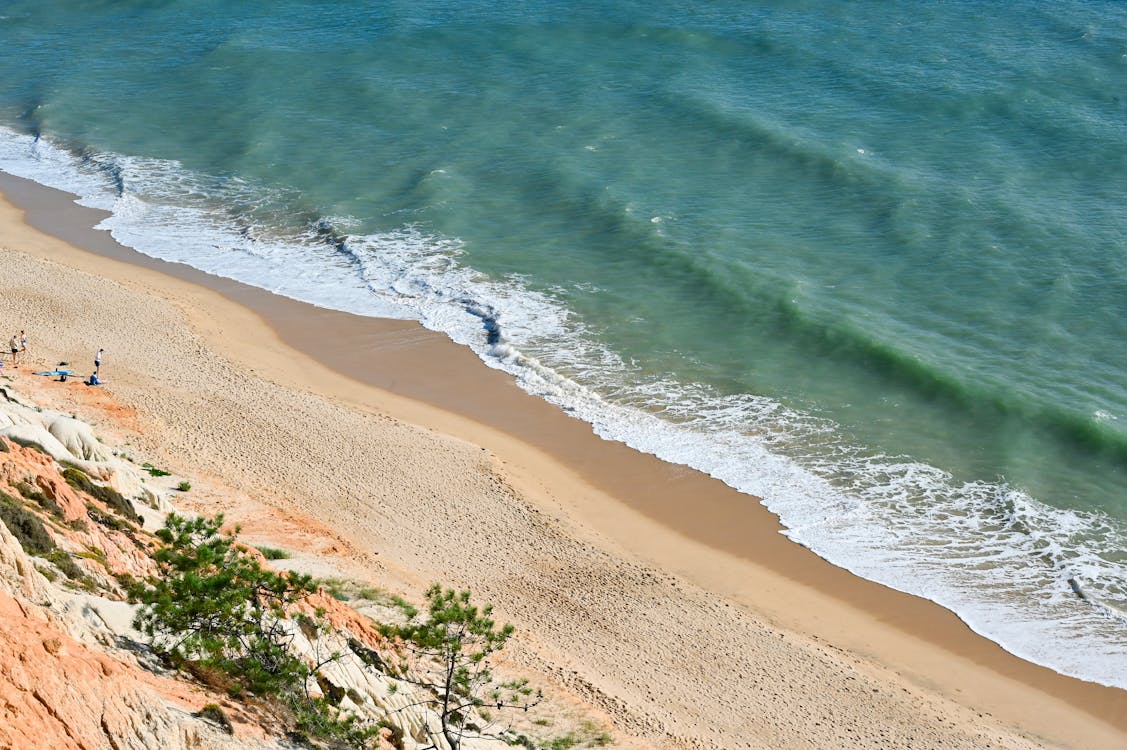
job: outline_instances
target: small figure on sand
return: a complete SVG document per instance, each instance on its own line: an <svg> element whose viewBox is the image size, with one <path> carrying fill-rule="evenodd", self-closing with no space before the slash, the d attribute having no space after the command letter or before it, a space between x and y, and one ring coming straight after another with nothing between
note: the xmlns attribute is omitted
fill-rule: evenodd
<svg viewBox="0 0 1127 750"><path fill-rule="evenodd" d="M20 353L26 364L27 358L28 342L28 337L25 330L21 330L20 335Z"/></svg>
<svg viewBox="0 0 1127 750"><path fill-rule="evenodd" d="M95 377L100 375L100 368L102 360L104 350L100 347L95 356L94 363L95 368L94 373Z"/></svg>
<svg viewBox="0 0 1127 750"><path fill-rule="evenodd" d="M17 335L14 333L9 342L12 356L12 364L14 367L19 365L19 340Z"/></svg>

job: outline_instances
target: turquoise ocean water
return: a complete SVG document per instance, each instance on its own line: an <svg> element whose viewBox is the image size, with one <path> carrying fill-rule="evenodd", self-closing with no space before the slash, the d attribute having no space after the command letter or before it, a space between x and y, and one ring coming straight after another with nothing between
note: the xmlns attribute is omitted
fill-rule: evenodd
<svg viewBox="0 0 1127 750"><path fill-rule="evenodd" d="M1008 650L1066 673L1127 688L1127 7L1115 2L616 2L163 2L7 1L0 8L0 169L80 194L83 202L113 211L104 226L126 245L321 305L365 314L414 318L449 335L609 438L700 469L766 501L801 544L861 575L936 600Z"/></svg>

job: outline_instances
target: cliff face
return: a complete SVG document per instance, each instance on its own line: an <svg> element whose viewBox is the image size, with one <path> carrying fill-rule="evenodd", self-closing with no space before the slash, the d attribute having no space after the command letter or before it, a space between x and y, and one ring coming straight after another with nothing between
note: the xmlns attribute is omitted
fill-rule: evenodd
<svg viewBox="0 0 1127 750"><path fill-rule="evenodd" d="M21 748L144 750L148 748L261 748L275 746L260 740L234 739L220 728L192 714L205 703L216 699L175 680L150 673L138 667L135 659L105 650L116 638L94 602L101 598L49 580L39 568L50 571L50 564L30 556L6 525L0 522L0 748ZM29 478L64 510L79 506L86 515L85 505L35 449L21 447L0 438L7 450L0 454L0 487L10 495L12 477L22 486ZM62 524L48 527L57 544L69 546L103 544L107 562L115 572L144 572L143 556L124 549L114 534L100 531L64 533ZM105 605L120 604L104 598Z"/></svg>
<svg viewBox="0 0 1127 750"><path fill-rule="evenodd" d="M147 748L185 748L263 747L263 743L235 741L216 727L192 715L190 705L171 700L172 688L162 693L162 679L142 680L136 669L89 648L43 617L42 609L10 595L0 593L0 748L103 748L143 750ZM14 542L10 534L0 532L2 546Z"/></svg>
<svg viewBox="0 0 1127 750"><path fill-rule="evenodd" d="M161 492L145 482L141 470L103 445L86 424L60 413L42 409L7 387L0 387L0 749L206 750L213 748L256 750L302 746L284 738L285 728L271 711L239 703L162 665L132 623L138 607L127 602L122 581L146 579L157 573L155 531L173 508ZM321 590L301 604L304 614L320 618L329 628L310 633L296 621L287 621L291 649L310 663L326 662L308 687L312 694L333 693L341 708L367 722L390 721L403 735L393 743L390 727L369 743L379 749L431 747L426 726L436 726L436 717L373 665L373 654L388 647L372 620ZM497 744L467 738L462 746L468 750ZM231 723L227 728L217 723L217 712Z"/></svg>
<svg viewBox="0 0 1127 750"><path fill-rule="evenodd" d="M0 748L102 749L117 750L232 748L246 750L281 747L255 725L235 722L235 735L197 714L207 703L224 704L224 699L159 668L144 668L142 659L152 661L131 626L134 607L125 602L119 577L144 578L156 570L151 554L153 538L142 529L156 527L171 506L157 492L146 486L139 470L99 442L88 425L60 413L38 407L9 388L0 388L0 577Z"/></svg>

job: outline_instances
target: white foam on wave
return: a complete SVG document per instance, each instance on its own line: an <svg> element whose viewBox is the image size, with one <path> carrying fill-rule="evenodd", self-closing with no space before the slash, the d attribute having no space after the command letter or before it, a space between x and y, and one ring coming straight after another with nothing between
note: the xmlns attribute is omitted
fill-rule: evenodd
<svg viewBox="0 0 1127 750"><path fill-rule="evenodd" d="M255 185L190 174L173 162L88 154L81 158L48 143L0 128L0 170L81 195L83 203L113 212L102 225L119 241L149 255L179 262L320 306L366 315L415 319L473 349L487 365L510 372L523 389L590 423L597 435L708 473L743 492L760 496L788 527L787 535L828 560L862 576L935 601L958 613L972 628L1020 656L1081 678L1127 689L1127 567L1121 559L1127 528L1107 517L1051 508L999 483L958 483L941 470L894 456L872 455L842 442L835 425L752 395L722 396L702 386L644 374L599 344L597 337L549 294L531 292L518 278L489 279L463 264L458 241L430 236L411 227L375 235L345 235L353 225L347 217L321 218L307 226L281 230L255 215L284 200Z"/></svg>
<svg viewBox="0 0 1127 750"><path fill-rule="evenodd" d="M97 227L109 231L118 242L157 259L183 263L204 271L327 308L364 315L397 318L411 317L409 312L370 293L359 278L352 257L317 239L317 226L278 235L265 226L261 232L222 209L237 204L253 207L262 202L266 190L237 179L214 180L194 175L173 161L89 153L80 158L49 142L0 128L0 167L8 173L79 195L79 204L111 212Z"/></svg>
<svg viewBox="0 0 1127 750"><path fill-rule="evenodd" d="M1127 538L1127 528L1104 516L1054 509L1000 483L957 483L944 471L897 456L870 455L840 442L836 425L788 409L773 400L748 395L723 397L706 388L642 376L606 349L563 307L545 295L531 293L515 280L489 280L458 262L458 243L400 242L400 253L388 253L377 238L354 238L349 242L372 289L395 289L397 300L417 311L423 323L474 349L486 363L510 372L525 391L546 399L592 425L597 434L673 462L692 466L744 492L760 496L788 527L787 535L827 559L866 578L931 599L957 612L972 628L1020 656L1070 675L1127 688L1127 622L1107 616L1108 609L1091 605L1101 597L1127 603L1127 570L1115 553ZM500 322L504 339L491 346L481 334L481 310ZM1069 581L1080 580L1093 600L1085 602L1072 591Z"/></svg>
<svg viewBox="0 0 1127 750"><path fill-rule="evenodd" d="M82 167L80 158L48 141L0 127L0 165L6 173L32 180L48 187L76 194L81 204L108 210L112 205L112 188L106 175L93 172Z"/></svg>

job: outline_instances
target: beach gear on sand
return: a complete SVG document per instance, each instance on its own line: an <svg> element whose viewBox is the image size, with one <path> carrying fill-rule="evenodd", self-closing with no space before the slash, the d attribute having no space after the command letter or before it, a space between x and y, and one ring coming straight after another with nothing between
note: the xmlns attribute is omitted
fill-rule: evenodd
<svg viewBox="0 0 1127 750"><path fill-rule="evenodd" d="M60 382L66 382L68 377L75 374L73 370L65 369L69 364L69 362L64 361L59 363L53 371L43 371L35 372L32 374L43 376L53 377L58 376Z"/></svg>

